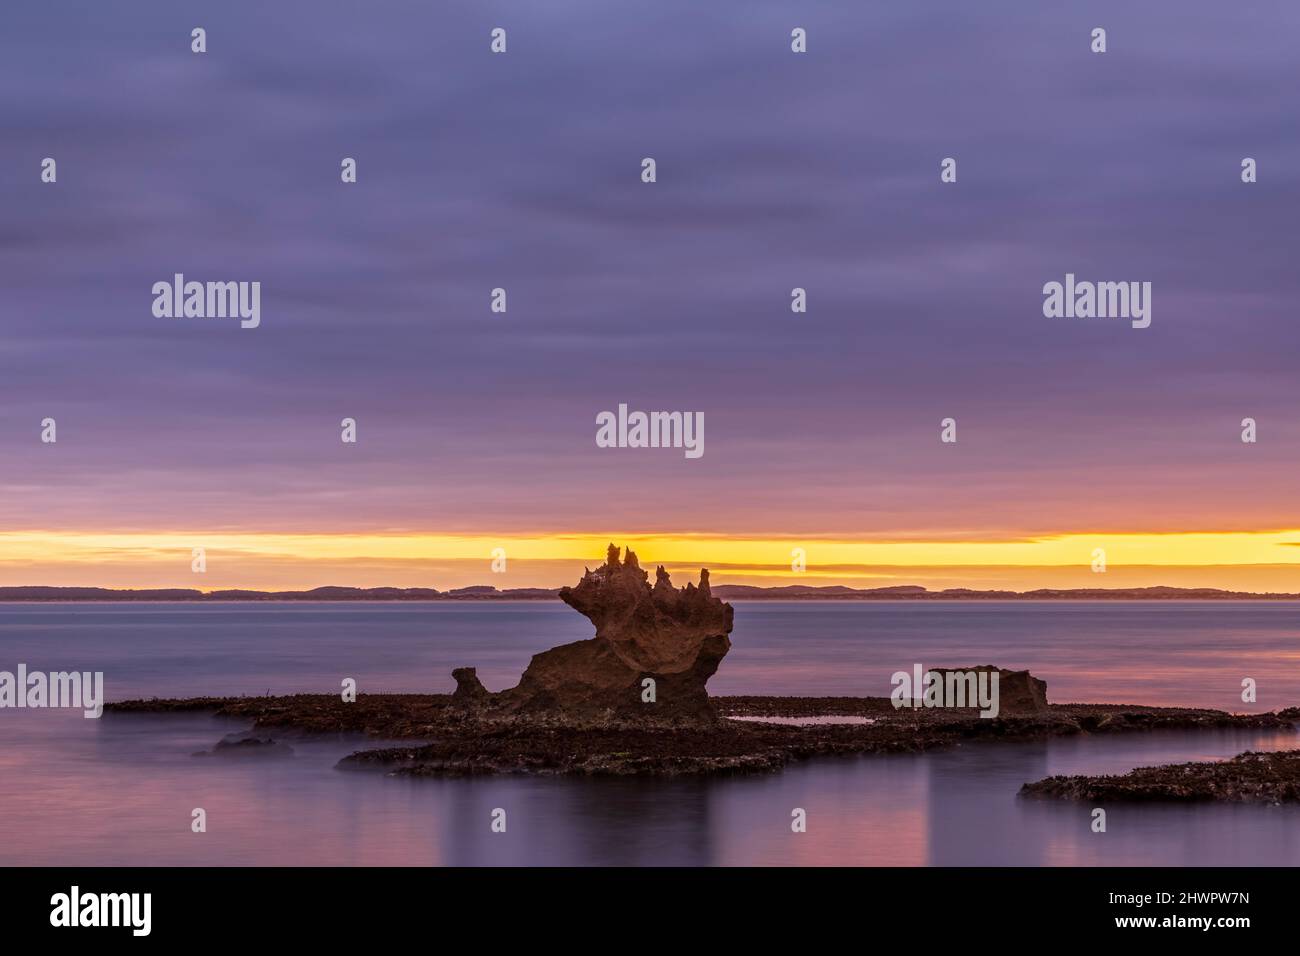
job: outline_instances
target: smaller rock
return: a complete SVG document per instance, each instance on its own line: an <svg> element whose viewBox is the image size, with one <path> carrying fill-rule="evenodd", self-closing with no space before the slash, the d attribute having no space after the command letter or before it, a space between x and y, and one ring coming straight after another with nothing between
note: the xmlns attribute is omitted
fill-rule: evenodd
<svg viewBox="0 0 1300 956"><path fill-rule="evenodd" d="M946 675L951 672L971 673L998 672L998 688L999 716L1043 714L1050 711L1046 693L1046 682L1033 676L1028 670L1012 671L988 665L960 668L930 668L934 673Z"/></svg>
<svg viewBox="0 0 1300 956"><path fill-rule="evenodd" d="M477 678L475 667L462 667L453 670L452 675L458 685L452 696L454 702L465 704L483 703L490 699L491 695Z"/></svg>

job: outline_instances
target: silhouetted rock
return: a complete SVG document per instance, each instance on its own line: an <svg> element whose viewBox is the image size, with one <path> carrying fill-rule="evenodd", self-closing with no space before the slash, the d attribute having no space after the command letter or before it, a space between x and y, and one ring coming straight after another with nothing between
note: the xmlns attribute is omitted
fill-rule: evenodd
<svg viewBox="0 0 1300 956"><path fill-rule="evenodd" d="M516 687L489 697L494 706L516 714L537 717L547 715L564 721L597 722L612 719L682 722L713 722L717 718L704 687L729 649L733 618L733 607L711 596L707 569L701 571L700 585L676 589L663 567L658 568L653 589L630 548L621 561L618 548L610 544L606 563L594 571L588 569L576 587L561 589L560 598L595 624L595 638L559 646L535 655ZM471 688L462 695L463 680L458 676L458 697L476 694Z"/></svg>
<svg viewBox="0 0 1300 956"><path fill-rule="evenodd" d="M486 702L491 696L476 676L476 669L471 667L461 667L453 670L452 675L458 685L452 696L454 701L460 703L479 703Z"/></svg>

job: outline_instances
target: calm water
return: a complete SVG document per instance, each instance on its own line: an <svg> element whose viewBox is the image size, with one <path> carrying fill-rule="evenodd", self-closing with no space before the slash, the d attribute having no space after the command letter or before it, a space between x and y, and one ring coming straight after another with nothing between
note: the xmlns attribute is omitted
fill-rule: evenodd
<svg viewBox="0 0 1300 956"><path fill-rule="evenodd" d="M1090 832L1088 806L1017 799L1019 784L1055 773L1121 772L1137 765L1231 756L1242 750L1300 746L1296 733L1177 733L969 747L924 755L818 760L766 777L697 780L520 778L408 780L333 769L338 758L369 741L295 739L292 758L234 760L191 756L242 725L203 715L82 717L70 712L0 710L0 864L528 864L1241 864L1300 864L1300 808L1111 806L1107 834ZM1300 704L1296 604L790 604L738 604L732 651L710 686L717 693L885 694L891 673L912 664L1026 666L1048 681L1051 699L1205 705L1237 711ZM475 665L490 689L512 685L532 652L591 634L585 621L561 605L84 605L0 605L0 668L104 670L108 697L336 690L345 675L366 691L448 691L452 666ZM1257 679L1261 701L1252 709L1238 700L1243 675ZM189 832L193 807L208 811L208 833ZM808 811L808 833L789 832L793 807ZM506 809L507 833L490 833L490 813Z"/></svg>

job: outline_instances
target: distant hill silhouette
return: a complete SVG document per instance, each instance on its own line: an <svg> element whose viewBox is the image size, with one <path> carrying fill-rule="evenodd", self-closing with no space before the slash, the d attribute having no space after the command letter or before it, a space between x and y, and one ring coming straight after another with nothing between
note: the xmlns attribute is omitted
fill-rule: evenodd
<svg viewBox="0 0 1300 956"><path fill-rule="evenodd" d="M195 589L122 589L32 586L0 587L0 602L177 602L208 603L242 601L300 602L558 600L559 589L529 588L500 589L483 585L441 591L431 588L373 588L321 587L304 591L223 590L206 592ZM712 593L725 600L949 601L960 600L1039 601L1050 600L1194 600L1273 601L1300 600L1300 594L1267 592L1261 593L1202 588L1155 587L1135 588L1039 589L1028 591L953 589L931 591L921 586L898 586L864 589L835 586L790 585L774 587L743 585L714 585Z"/></svg>

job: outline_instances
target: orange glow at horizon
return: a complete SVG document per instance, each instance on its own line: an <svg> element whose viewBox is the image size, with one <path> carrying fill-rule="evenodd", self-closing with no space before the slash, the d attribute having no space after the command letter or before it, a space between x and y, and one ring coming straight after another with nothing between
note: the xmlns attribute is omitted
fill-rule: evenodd
<svg viewBox="0 0 1300 956"><path fill-rule="evenodd" d="M505 587L555 587L572 582L583 566L599 564L610 541L634 549L647 569L663 563L671 572L710 567L717 583L850 585L868 587L905 583L937 587L1132 587L1152 584L1300 591L1300 530L1256 532L1126 533L1074 533L1009 540L961 540L738 537L707 534L643 535L616 532L530 535L362 534L305 534L184 531L157 532L0 532L0 585L67 585L148 588L152 587L304 589L322 585L459 587L478 583ZM190 571L192 548L204 548L209 572L201 575ZM507 574L490 573L491 553L498 547L507 552ZM807 572L793 573L790 560L795 547L806 552ZM1105 552L1106 574L1091 572L1096 548Z"/></svg>

